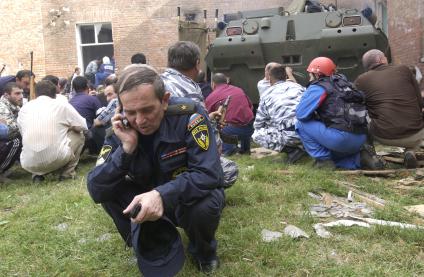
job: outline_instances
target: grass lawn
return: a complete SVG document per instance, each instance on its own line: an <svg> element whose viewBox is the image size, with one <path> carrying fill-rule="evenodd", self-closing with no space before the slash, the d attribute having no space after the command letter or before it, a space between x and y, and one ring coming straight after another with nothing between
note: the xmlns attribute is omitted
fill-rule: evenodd
<svg viewBox="0 0 424 277"><path fill-rule="evenodd" d="M319 203L307 194L311 191L326 192L344 197L348 191L337 186L335 180L348 181L356 185L363 191L377 195L389 202L383 209L375 211L373 218L410 223L421 223L418 217L403 210L404 205L424 204L424 187L401 192L393 187L394 179L383 179L363 177L346 177L336 172L325 170L315 170L307 159L300 165L288 166L276 161L280 156L254 160L244 156L234 157L239 165L240 174L237 183L226 191L227 202L217 234L219 245L218 253L221 260L221 267L215 276L424 276L424 230L404 230L394 227L374 226L370 228L352 227L340 227L332 228L333 237L326 239L316 236L312 226L322 220L312 217L309 212L309 205ZM111 220L99 205L94 204L86 191L86 174L96 161L83 156L77 180L58 183L56 176L49 176L46 183L33 185L29 174L15 167L11 176L13 183L0 185L0 276L138 276L139 272L131 249L126 249ZM261 236L262 229L282 232L286 223L293 224L307 232L311 239L294 240L285 236L274 242L263 242ZM200 275L188 258L179 276L196 276ZM280 171L289 169L290 173Z"/></svg>

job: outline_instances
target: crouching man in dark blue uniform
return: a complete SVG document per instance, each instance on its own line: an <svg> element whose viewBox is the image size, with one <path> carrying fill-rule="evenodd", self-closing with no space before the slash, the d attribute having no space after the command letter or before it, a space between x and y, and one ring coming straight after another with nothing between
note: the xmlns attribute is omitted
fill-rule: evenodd
<svg viewBox="0 0 424 277"><path fill-rule="evenodd" d="M189 238L188 249L200 271L207 272L215 270L219 264L216 252L217 246L215 235L224 205L223 174L215 140L206 114L202 108L189 99L181 98L171 98L158 74L148 66L134 65L126 68L119 77L117 88L123 112L112 117L113 134L106 139L95 168L88 174L88 190L95 202L100 203L113 220L123 239L134 248L140 270L146 276L173 276L180 270L184 262L184 254L180 238L175 226L182 227ZM141 209L132 220L129 216L130 212L141 203ZM125 116L130 126L125 126Z"/></svg>

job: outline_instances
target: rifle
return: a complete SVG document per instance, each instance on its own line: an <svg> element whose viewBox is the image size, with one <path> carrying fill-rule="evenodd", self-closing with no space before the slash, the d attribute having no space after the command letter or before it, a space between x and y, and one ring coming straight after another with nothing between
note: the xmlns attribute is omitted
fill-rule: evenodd
<svg viewBox="0 0 424 277"><path fill-rule="evenodd" d="M219 106L218 111L221 115L219 122L220 125L224 125L225 123L225 118L228 106L230 102L231 98L231 96L228 96L224 102L224 103ZM238 143L238 137L234 135L229 135L225 134L221 131L219 131L220 135L221 138L223 142L229 144L233 144L237 145Z"/></svg>
<svg viewBox="0 0 424 277"><path fill-rule="evenodd" d="M228 106L230 102L231 98L231 96L228 96L222 105L219 106L218 111L221 115L219 122L220 124L224 124L225 120L225 118Z"/></svg>
<svg viewBox="0 0 424 277"><path fill-rule="evenodd" d="M35 99L35 83L33 71L33 51L31 51L30 54L30 87L30 93L29 100L31 100Z"/></svg>
<svg viewBox="0 0 424 277"><path fill-rule="evenodd" d="M0 77L3 72L6 66L6 64L3 64L3 66L1 70L0 71Z"/></svg>

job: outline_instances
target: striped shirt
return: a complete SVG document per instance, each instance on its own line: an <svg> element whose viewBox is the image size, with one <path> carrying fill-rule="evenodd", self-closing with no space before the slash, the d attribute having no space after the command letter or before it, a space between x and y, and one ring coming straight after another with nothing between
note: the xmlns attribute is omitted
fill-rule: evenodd
<svg viewBox="0 0 424 277"><path fill-rule="evenodd" d="M298 84L290 81L280 81L271 86L261 98L254 123L254 133L252 137L255 142L266 148L278 151L282 151L285 145L294 146L300 144L299 138L294 129L296 119L295 110L305 89L305 88Z"/></svg>
<svg viewBox="0 0 424 277"><path fill-rule="evenodd" d="M72 150L69 145L70 141L67 134L72 128L76 128L80 130L87 130L87 126L84 118L80 116L76 110L68 103L45 96L39 96L22 107L18 117L18 123L21 131L23 147L20 160L23 168L28 171L34 174L41 175L51 172L62 167L67 164L72 156Z"/></svg>
<svg viewBox="0 0 424 277"><path fill-rule="evenodd" d="M102 112L98 115L96 119L100 121L104 126L110 126L111 124L111 119L115 113L118 106L119 102L117 98L111 100L106 108L102 110Z"/></svg>
<svg viewBox="0 0 424 277"><path fill-rule="evenodd" d="M188 77L176 70L171 68L167 68L161 75L161 77L165 84L165 89L170 92L172 97L182 97L189 98L193 100L198 103L201 103L204 108L204 100L201 89L198 84Z"/></svg>

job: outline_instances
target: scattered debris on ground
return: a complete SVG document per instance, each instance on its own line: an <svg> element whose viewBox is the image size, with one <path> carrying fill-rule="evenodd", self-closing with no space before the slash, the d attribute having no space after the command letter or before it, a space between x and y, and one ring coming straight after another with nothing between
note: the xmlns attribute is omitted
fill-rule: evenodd
<svg viewBox="0 0 424 277"><path fill-rule="evenodd" d="M363 227L370 228L370 224L363 222L359 221L342 219L343 220L339 220L327 223L320 223L316 224L313 226L318 236L325 238L328 238L332 236L332 234L324 228L326 227L345 226L345 227L358 226Z"/></svg>
<svg viewBox="0 0 424 277"><path fill-rule="evenodd" d="M333 235L325 228L337 226L344 226L346 227L357 226L369 228L373 225L389 226L402 228L403 229L424 229L423 226L397 222L381 220L371 218L373 212L372 208L366 205L369 204L378 208L384 207L385 201L375 196L358 190L355 185L345 182L339 181L337 184L349 190L347 198L334 196L327 193L320 194L309 192L308 195L313 198L320 201L322 203L310 205L310 209L311 215L320 218L338 218L338 220L325 223L316 223L313 227L318 236L324 238L328 238ZM424 216L424 205L417 205L404 207L409 211L418 213ZM355 202L355 199L365 200L363 201L367 203L359 202Z"/></svg>
<svg viewBox="0 0 424 277"><path fill-rule="evenodd" d="M350 176L355 175L362 175L372 177L383 177L392 178L400 174L409 174L413 173L418 170L416 169L406 169L401 168L399 169L376 170L344 170L336 171L341 174Z"/></svg>
<svg viewBox="0 0 424 277"><path fill-rule="evenodd" d="M350 201L345 198L335 196L325 193L321 195L309 192L308 195L322 202L318 204L311 205L310 210L311 215L321 218L328 218L332 217L337 218L344 218L352 215L355 216L371 216L373 212L372 208L368 207L366 203L356 202Z"/></svg>
<svg viewBox="0 0 424 277"><path fill-rule="evenodd" d="M299 238L309 238L309 235L301 229L293 225L287 225L284 230L284 234L291 237L296 239Z"/></svg>
<svg viewBox="0 0 424 277"><path fill-rule="evenodd" d="M97 242L101 242L109 240L113 237L112 236L110 233L106 233L102 235L96 239Z"/></svg>
<svg viewBox="0 0 424 277"><path fill-rule="evenodd" d="M378 208L382 208L386 205L386 201L374 195L361 191L354 185L348 182L344 181L336 181L337 185L346 189L351 192L350 194L355 198L359 199L372 206Z"/></svg>
<svg viewBox="0 0 424 277"><path fill-rule="evenodd" d="M68 229L69 225L66 223L62 223L60 224L59 224L56 226L55 227L56 230L64 232L62 231L64 231Z"/></svg>
<svg viewBox="0 0 424 277"><path fill-rule="evenodd" d="M355 220L359 220L370 224L373 225L389 226L394 227L398 227L402 229L423 229L424 231L424 226L422 226L411 224L397 222L391 221L382 220L371 218L364 218L356 217L352 216L351 218Z"/></svg>
<svg viewBox="0 0 424 277"><path fill-rule="evenodd" d="M264 148L253 148L252 150L251 148L251 153L250 157L254 158L255 159L259 159L270 156L274 156L279 154L279 152Z"/></svg>
<svg viewBox="0 0 424 277"><path fill-rule="evenodd" d="M262 235L262 240L266 242L269 242L274 241L279 239L283 234L280 232L271 231L266 229L263 229L261 233Z"/></svg>
<svg viewBox="0 0 424 277"><path fill-rule="evenodd" d="M414 205L412 206L405 206L404 208L410 212L412 213L416 213L420 216L424 218L424 205Z"/></svg>

